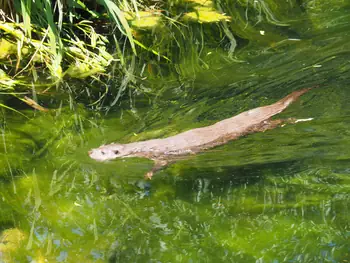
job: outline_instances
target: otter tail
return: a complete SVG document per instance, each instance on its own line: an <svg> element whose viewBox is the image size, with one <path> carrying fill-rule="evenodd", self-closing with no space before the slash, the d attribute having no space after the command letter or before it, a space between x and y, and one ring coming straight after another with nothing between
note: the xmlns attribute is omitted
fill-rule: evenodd
<svg viewBox="0 0 350 263"><path fill-rule="evenodd" d="M295 101L302 95L313 88L306 88L301 90L295 91L273 104L253 109L242 113L232 118L232 121L237 121L241 123L241 125L247 124L247 126L252 125L258 124L263 121L270 119L273 116L278 114L286 109L289 105Z"/></svg>
<svg viewBox="0 0 350 263"><path fill-rule="evenodd" d="M289 106L292 103L298 99L299 97L307 92L312 89L317 87L319 86L315 86L315 87L306 88L301 90L295 91L285 97L277 102L276 104L282 104L285 108Z"/></svg>

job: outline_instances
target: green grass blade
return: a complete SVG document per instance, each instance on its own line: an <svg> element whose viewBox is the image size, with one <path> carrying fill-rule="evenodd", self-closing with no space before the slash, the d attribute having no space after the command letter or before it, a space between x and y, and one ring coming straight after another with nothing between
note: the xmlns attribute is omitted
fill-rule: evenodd
<svg viewBox="0 0 350 263"><path fill-rule="evenodd" d="M115 3L110 0L100 0L100 1L106 8L112 16L114 20L117 24L120 31L121 32L125 35L126 35L129 41L133 51L135 55L136 54L136 50L134 40L128 23L123 13ZM120 25L121 22L121 27Z"/></svg>
<svg viewBox="0 0 350 263"><path fill-rule="evenodd" d="M62 78L62 72L61 63L63 56L63 52L62 43L56 25L55 25L52 11L51 1L49 0L44 0L44 7L46 19L49 26L49 30L48 34L50 43L51 51L53 58L51 61L51 65L47 65L50 69L52 75L58 78Z"/></svg>
<svg viewBox="0 0 350 263"><path fill-rule="evenodd" d="M135 43L142 48L153 53L154 54L163 58L170 62L172 61L167 57L163 55L162 55L158 52L152 49L147 47L140 42L136 40L134 40Z"/></svg>
<svg viewBox="0 0 350 263"><path fill-rule="evenodd" d="M26 115L20 112L15 109L4 104L0 103L0 107L2 107L9 110L13 111L23 116L28 119L29 119Z"/></svg>
<svg viewBox="0 0 350 263"><path fill-rule="evenodd" d="M31 0L21 0L21 8L23 20L24 27L25 33L27 37L31 38Z"/></svg>

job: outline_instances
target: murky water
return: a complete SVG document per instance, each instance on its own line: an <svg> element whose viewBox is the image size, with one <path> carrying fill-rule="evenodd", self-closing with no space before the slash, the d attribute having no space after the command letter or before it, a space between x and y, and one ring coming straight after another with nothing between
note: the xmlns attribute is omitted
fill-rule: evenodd
<svg viewBox="0 0 350 263"><path fill-rule="evenodd" d="M325 16L315 16L313 29L302 21L295 21L293 30L299 34L301 40L284 40L270 47L248 46L238 51L240 62L223 60L219 52L206 47L203 52L208 52L205 62L212 68L198 71L191 81L184 81L184 85L166 79L144 84L159 87L159 95L149 104L147 98L136 97L131 107L104 115L97 116L78 105L74 114L68 109L48 114L38 113L29 120L7 112L2 114L0 166L2 179L0 195L0 221L3 232L0 248L0 262L55 262L326 262L350 262L350 74L350 14L345 1L337 1L344 4L342 8L329 9ZM178 162L156 174L152 181L143 181L143 175L152 165L150 161L142 159L119 160L107 163L97 163L87 157L87 150L103 143L115 141L126 142L167 136L196 127L204 126L251 108L272 103L294 90L315 85L319 85L277 117L315 118L314 120L247 136L222 146ZM30 117L32 110L26 112Z"/></svg>

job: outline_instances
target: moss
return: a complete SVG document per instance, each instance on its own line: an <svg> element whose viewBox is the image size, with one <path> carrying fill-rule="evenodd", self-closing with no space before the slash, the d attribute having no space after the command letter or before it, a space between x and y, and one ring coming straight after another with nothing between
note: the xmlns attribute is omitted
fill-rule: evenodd
<svg viewBox="0 0 350 263"><path fill-rule="evenodd" d="M27 235L20 230L16 228L10 228L12 229L8 229L4 230L1 234L0 241L0 260L2 260L5 262L11 263L12 262L16 262L15 257L16 259L16 254L21 246L23 246L24 242L28 239Z"/></svg>
<svg viewBox="0 0 350 263"><path fill-rule="evenodd" d="M186 20L193 21L201 23L216 23L222 21L230 21L231 17L223 14L215 10L210 7L199 7L201 8L196 8L196 11L186 13L183 15L183 19Z"/></svg>
<svg viewBox="0 0 350 263"><path fill-rule="evenodd" d="M13 54L17 54L17 45L13 43L10 42L4 38L2 39L0 39L0 59L4 59L8 57L9 55Z"/></svg>

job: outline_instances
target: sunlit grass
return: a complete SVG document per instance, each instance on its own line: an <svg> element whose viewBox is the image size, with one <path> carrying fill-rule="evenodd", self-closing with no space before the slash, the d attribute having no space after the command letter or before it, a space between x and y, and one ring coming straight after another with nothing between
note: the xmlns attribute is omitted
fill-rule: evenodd
<svg viewBox="0 0 350 263"><path fill-rule="evenodd" d="M58 89L74 78L83 80L84 85L91 87L97 81L103 88L89 89L86 96L92 98L89 105L96 105L106 98L107 93L112 93L115 98L120 99L126 90L125 83L132 88L139 86L141 80L148 78L159 78L163 73L179 75L182 80L202 69L209 69L210 65L205 60L204 46L217 46L226 51L229 59L239 61L234 56L236 49L242 47L236 40L237 35L250 41L262 41L268 42L261 32L265 32L264 28L272 25L276 27L288 25L283 16L279 18L278 14L289 9L287 4L277 4L270 0L248 1L239 1L233 5L231 0L227 0L216 3L208 0L197 0L158 2L148 6L145 2L135 0L129 1L99 0L95 3L70 0L66 1L26 0L19 0L17 5L0 1L4 11L4 21L0 25L0 31L5 36L0 43L2 47L0 57L6 67L6 72L14 84L10 87L16 92L23 91L25 86L32 87L27 91L39 88L38 92L43 91L39 86L46 85L44 91L48 91L50 85ZM124 81L129 78L131 65L136 58L136 64L143 67L140 78L133 76L133 83ZM278 41L282 40L281 34L266 31L270 38ZM182 69L181 63L190 64L191 72ZM117 83L121 89L108 87L110 82ZM136 74L140 71L134 70L131 74ZM24 84L19 87L19 81ZM290 8L296 9L293 4ZM114 98L111 105L115 104ZM109 71L113 67L114 72ZM156 65L158 60L160 65Z"/></svg>

